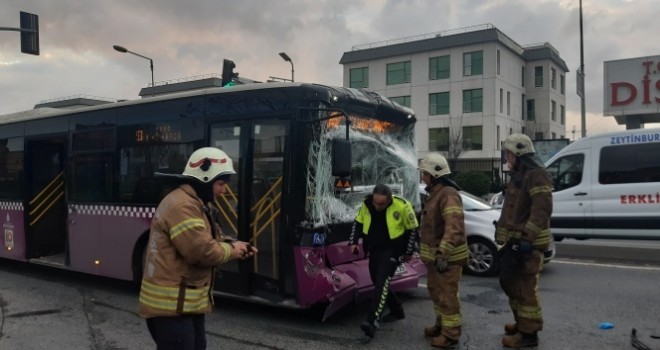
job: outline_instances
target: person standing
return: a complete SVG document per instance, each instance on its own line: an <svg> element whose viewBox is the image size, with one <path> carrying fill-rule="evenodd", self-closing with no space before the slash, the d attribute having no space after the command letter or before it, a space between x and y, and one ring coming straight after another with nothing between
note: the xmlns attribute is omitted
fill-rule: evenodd
<svg viewBox="0 0 660 350"><path fill-rule="evenodd" d="M214 267L234 259L247 259L258 252L248 244L238 241L217 241L222 236L218 226L211 217L210 201L225 192L227 183L235 172L230 158L222 150L206 146L195 151L190 157L182 175L165 175L175 178L179 185L162 200L156 210L151 226L139 299L141 317L145 318L149 331L159 350L197 350L206 349L205 325L205 314L212 310L213 296Z"/></svg>
<svg viewBox="0 0 660 350"><path fill-rule="evenodd" d="M506 334L502 340L502 346L514 348L535 346L539 343L537 334L543 327L542 312L538 293L539 281L539 274L542 268L544 251L548 248L551 237L549 223L552 210L552 189L551 180L540 159L535 156L535 152L531 139L524 134L511 134L503 142L511 177L505 192L505 198L500 218L497 223L496 234L496 243L504 245L500 250L501 260L500 285L508 298L515 322L505 325L504 329Z"/></svg>
<svg viewBox="0 0 660 350"><path fill-rule="evenodd" d="M440 348L451 348L457 344L461 335L461 322L460 303L458 297L460 280L463 266L468 262L468 251L466 241L462 200L459 193L460 187L448 177L451 173L446 158L439 153L431 153L419 162L422 181L427 185L426 190L429 194L422 212L420 234L420 257L428 269L427 283L429 294L434 304L435 318L435 324L424 329L425 336L432 337L431 345Z"/></svg>
<svg viewBox="0 0 660 350"><path fill-rule="evenodd" d="M369 257L369 270L375 293L367 319L360 326L362 330L369 339L373 338L379 326L378 322L386 303L390 312L381 321L388 322L404 319L405 315L402 305L394 292L389 288L391 279L399 265L404 261L409 260L412 255L418 222L412 205L404 199L392 195L391 189L387 185L379 184L374 187L372 194L366 197L361 206L355 219L349 240L349 248L354 254L358 255L360 251L358 244L360 238L363 237L363 246Z"/></svg>

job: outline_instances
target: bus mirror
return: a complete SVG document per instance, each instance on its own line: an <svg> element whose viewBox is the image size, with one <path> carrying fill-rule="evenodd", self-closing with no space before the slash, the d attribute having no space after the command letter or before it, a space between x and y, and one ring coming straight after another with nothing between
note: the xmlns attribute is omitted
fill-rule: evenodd
<svg viewBox="0 0 660 350"><path fill-rule="evenodd" d="M336 138L332 142L332 175L339 177L347 177L351 175L352 154L351 153L351 144L349 140Z"/></svg>

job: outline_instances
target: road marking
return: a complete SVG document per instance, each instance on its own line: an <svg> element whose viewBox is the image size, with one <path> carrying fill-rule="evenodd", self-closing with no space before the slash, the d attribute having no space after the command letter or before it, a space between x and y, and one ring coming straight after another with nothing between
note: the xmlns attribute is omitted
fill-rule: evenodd
<svg viewBox="0 0 660 350"><path fill-rule="evenodd" d="M561 264L569 264L578 265L591 266L606 267L610 267L626 269L644 270L655 271L660 271L660 267L656 266L643 266L621 265L603 263L585 262L572 261L564 260L552 259L552 264L558 263Z"/></svg>

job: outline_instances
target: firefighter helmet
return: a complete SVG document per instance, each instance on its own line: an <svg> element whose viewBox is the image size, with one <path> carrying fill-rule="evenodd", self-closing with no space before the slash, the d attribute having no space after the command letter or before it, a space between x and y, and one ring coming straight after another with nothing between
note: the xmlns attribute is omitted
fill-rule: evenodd
<svg viewBox="0 0 660 350"><path fill-rule="evenodd" d="M535 149L531 140L527 135L521 134L511 134L504 140L503 144L503 148L511 152L516 156L520 156L531 153L535 153Z"/></svg>
<svg viewBox="0 0 660 350"><path fill-rule="evenodd" d="M447 175L451 173L448 163L445 157L438 153L430 153L420 161L419 170L425 171L435 178L438 178L442 176Z"/></svg>
<svg viewBox="0 0 660 350"><path fill-rule="evenodd" d="M190 156L182 175L195 178L203 183L210 183L221 176L236 174L233 167L233 162L225 152L217 148L211 147L205 147L197 150Z"/></svg>

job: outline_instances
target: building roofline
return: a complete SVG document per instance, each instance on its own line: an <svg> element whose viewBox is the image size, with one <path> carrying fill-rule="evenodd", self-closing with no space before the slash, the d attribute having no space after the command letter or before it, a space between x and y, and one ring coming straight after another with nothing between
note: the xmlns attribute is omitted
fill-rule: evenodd
<svg viewBox="0 0 660 350"><path fill-rule="evenodd" d="M536 45L529 47L523 47L491 24L484 24L460 29L414 36L353 46L352 51L344 52L339 62L341 65L390 57L399 56L463 46L493 42L498 42L526 61L531 61L541 59L550 59L567 72L569 71L567 65L559 55L558 51L548 43L542 44L540 48ZM532 54L526 54L528 50L532 50Z"/></svg>

